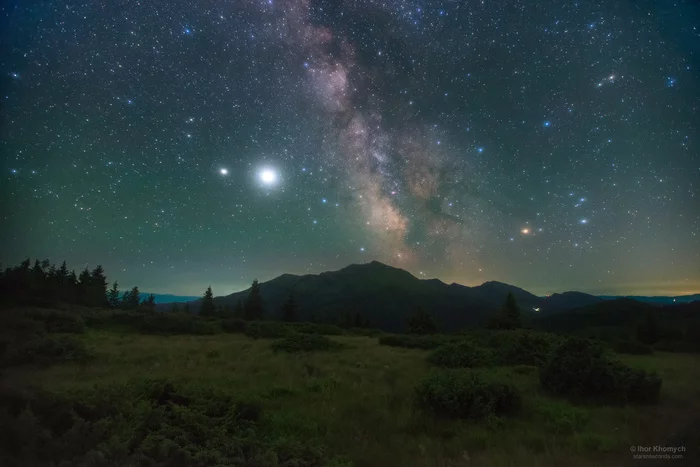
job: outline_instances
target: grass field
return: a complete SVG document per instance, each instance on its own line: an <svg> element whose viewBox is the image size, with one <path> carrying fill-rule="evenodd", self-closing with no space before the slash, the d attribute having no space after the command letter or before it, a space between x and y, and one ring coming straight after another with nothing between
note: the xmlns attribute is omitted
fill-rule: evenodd
<svg viewBox="0 0 700 467"><path fill-rule="evenodd" d="M291 353L273 352L270 339L254 339L236 333L205 336L160 336L90 330L79 337L96 356L86 364L64 363L40 369L25 367L10 368L6 375L18 386L38 386L57 393L75 394L107 388L134 379L161 378L172 382L176 388L206 387L238 398L259 400L264 416L279 437L324 445L324 457L339 465L370 466L438 466L461 465L506 466L540 466L637 465L656 465L649 461L633 461L629 446L684 444L687 449L684 461L669 461L668 465L694 464L698 459L698 422L700 415L700 357L696 355L659 353L643 356L619 356L628 366L657 371L663 379L660 404L653 406L579 406L541 393L536 366L495 367L476 370L494 379L516 384L524 395L521 413L512 417L491 417L480 421L438 420L414 405L415 386L432 370L426 363L427 350L380 346L375 337L331 336L344 346L327 352Z"/></svg>

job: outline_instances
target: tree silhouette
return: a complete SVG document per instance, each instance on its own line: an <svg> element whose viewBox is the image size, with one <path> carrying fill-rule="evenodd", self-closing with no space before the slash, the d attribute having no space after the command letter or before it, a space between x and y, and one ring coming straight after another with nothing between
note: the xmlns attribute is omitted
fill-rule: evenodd
<svg viewBox="0 0 700 467"><path fill-rule="evenodd" d="M183 306L183 312L186 313L190 313L190 309L189 302L185 302Z"/></svg>
<svg viewBox="0 0 700 467"><path fill-rule="evenodd" d="M107 296L107 300L110 307L114 308L118 308L121 302L119 295L118 284L116 280L112 286L112 288L108 291Z"/></svg>
<svg viewBox="0 0 700 467"><path fill-rule="evenodd" d="M173 313L177 313L179 312L179 308L177 302L173 302L171 306L170 312L171 311Z"/></svg>
<svg viewBox="0 0 700 467"><path fill-rule="evenodd" d="M90 274L90 280L88 290L89 291L88 298L88 304L92 306L104 306L108 304L107 295L107 281L102 265L97 265Z"/></svg>
<svg viewBox="0 0 700 467"><path fill-rule="evenodd" d="M487 327L494 329L513 329L521 327L521 320L520 311L513 293L508 293L504 304L491 318L487 324Z"/></svg>
<svg viewBox="0 0 700 467"><path fill-rule="evenodd" d="M418 307L410 316L408 322L408 328L407 332L411 334L433 334L437 332L437 325L429 313L422 307Z"/></svg>
<svg viewBox="0 0 700 467"><path fill-rule="evenodd" d="M139 307L140 301L140 293L138 287L134 286L130 291L124 293L122 299L122 307L125 309L135 309Z"/></svg>
<svg viewBox="0 0 700 467"><path fill-rule="evenodd" d="M292 292L289 296L285 301L282 307L282 317L283 321L290 322L297 321L297 313L298 305Z"/></svg>
<svg viewBox="0 0 700 467"><path fill-rule="evenodd" d="M264 312L264 306L259 284L257 278L252 282L251 288L244 307L244 316L246 320L257 320L262 319Z"/></svg>
<svg viewBox="0 0 700 467"><path fill-rule="evenodd" d="M210 285L206 290L203 296L201 305L200 310L200 316L215 316L217 311L214 303L214 299L211 287Z"/></svg>
<svg viewBox="0 0 700 467"><path fill-rule="evenodd" d="M148 297L143 299L141 302L141 306L148 308L152 310L155 310L156 305L155 298L154 294L151 293Z"/></svg>

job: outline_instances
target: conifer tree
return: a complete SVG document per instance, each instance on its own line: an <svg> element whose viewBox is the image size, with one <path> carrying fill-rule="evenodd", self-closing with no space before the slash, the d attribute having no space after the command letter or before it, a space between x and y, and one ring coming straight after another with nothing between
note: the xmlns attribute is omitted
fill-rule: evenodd
<svg viewBox="0 0 700 467"><path fill-rule="evenodd" d="M183 306L183 312L186 313L190 313L190 309L189 302L185 302Z"/></svg>
<svg viewBox="0 0 700 467"><path fill-rule="evenodd" d="M173 302L171 306L170 312L174 313L178 313L179 312L179 308L177 302Z"/></svg>
<svg viewBox="0 0 700 467"><path fill-rule="evenodd" d="M292 292L284 303L282 309L282 317L283 321L289 322L293 322L297 321L297 313L298 305Z"/></svg>
<svg viewBox="0 0 700 467"><path fill-rule="evenodd" d="M155 298L154 294L151 293L148 297L144 298L141 302L141 306L151 309L151 310L155 310L156 305Z"/></svg>
<svg viewBox="0 0 700 467"><path fill-rule="evenodd" d="M119 307L121 302L119 295L118 284L116 280L112 286L112 288L108 291L107 296L107 300L110 307L115 308Z"/></svg>
<svg viewBox="0 0 700 467"><path fill-rule="evenodd" d="M108 304L107 295L107 280L102 265L97 265L90 274L89 297L89 304L92 306L104 306Z"/></svg>
<svg viewBox="0 0 700 467"><path fill-rule="evenodd" d="M203 296L200 309L200 316L206 316L210 317L216 315L216 307L214 303L214 298L211 287L210 285L206 290Z"/></svg>
<svg viewBox="0 0 700 467"><path fill-rule="evenodd" d="M244 315L246 320L257 320L262 319L264 312L264 306L259 284L256 278L252 284L251 288L244 307Z"/></svg>

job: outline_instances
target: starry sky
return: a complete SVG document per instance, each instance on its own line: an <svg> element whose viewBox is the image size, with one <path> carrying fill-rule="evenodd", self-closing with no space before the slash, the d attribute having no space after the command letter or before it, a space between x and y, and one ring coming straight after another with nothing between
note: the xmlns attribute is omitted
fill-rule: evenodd
<svg viewBox="0 0 700 467"><path fill-rule="evenodd" d="M14 1L5 2L0 13L0 210L0 259L5 267L28 257L45 257L77 268L102 263L110 279L151 292L199 295L209 283L217 296L246 288L253 278L268 280L282 273L316 273L374 259L409 270L415 276L472 285L495 279L541 294L573 290L603 294L682 294L700 291L700 5L695 1L581 1L261 0L137 2Z"/></svg>

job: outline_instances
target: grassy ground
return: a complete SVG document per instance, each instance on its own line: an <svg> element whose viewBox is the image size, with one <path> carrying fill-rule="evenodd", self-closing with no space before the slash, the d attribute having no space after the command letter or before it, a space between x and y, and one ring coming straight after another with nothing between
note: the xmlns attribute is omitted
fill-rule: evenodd
<svg viewBox="0 0 700 467"><path fill-rule="evenodd" d="M493 418L477 422L433 420L429 415L413 408L414 386L430 371L425 359L428 351L379 346L376 338L343 336L331 337L346 346L334 351L299 354L273 353L270 339L254 340L242 335L184 336L154 336L90 330L81 337L97 356L87 364L61 364L43 369L15 368L10 376L17 384L36 385L60 392L89 390L136 378L165 378L179 385L199 385L216 388L239 397L260 398L265 413L282 437L322 440L331 455L342 455L355 466L441 466L445 465L534 466L634 465L629 449L630 445L665 445L696 441L700 404L700 356L659 353L648 356L620 356L629 366L658 371L663 379L660 405L652 407L583 407L546 396L540 391L537 368L524 366L484 369L495 378L518 384L524 396L523 411L515 418ZM686 445L685 462L698 459L697 445Z"/></svg>

